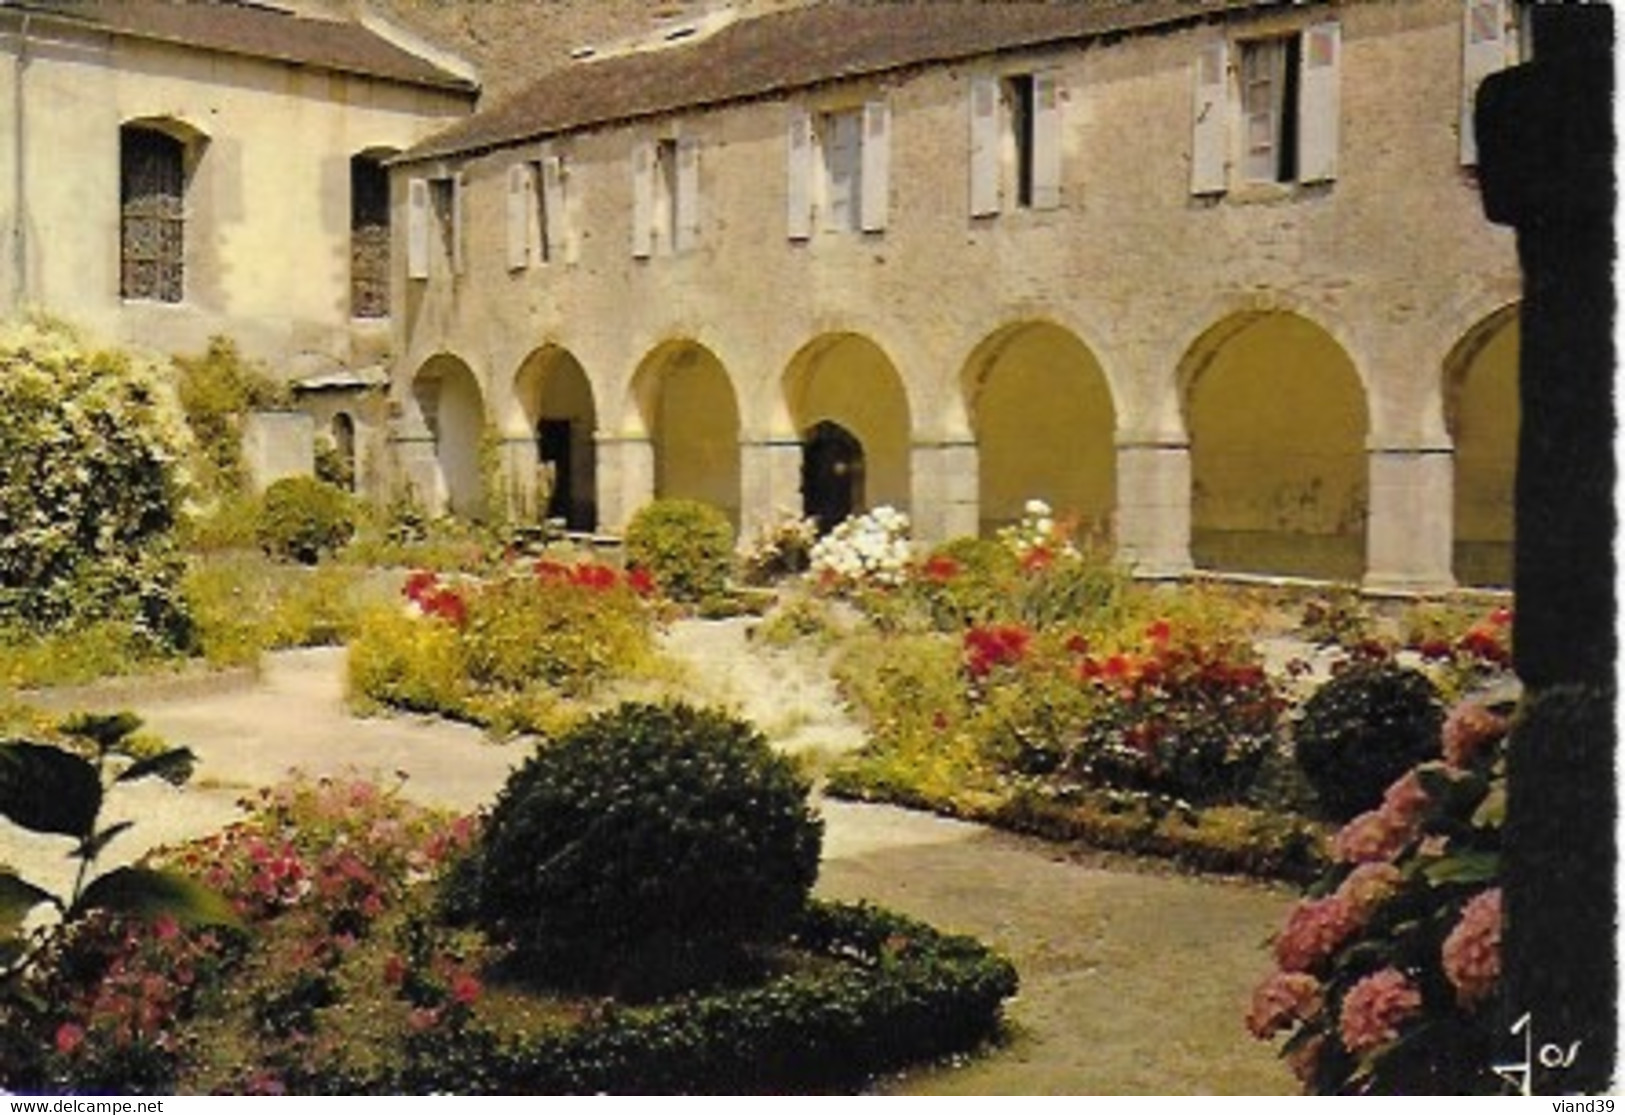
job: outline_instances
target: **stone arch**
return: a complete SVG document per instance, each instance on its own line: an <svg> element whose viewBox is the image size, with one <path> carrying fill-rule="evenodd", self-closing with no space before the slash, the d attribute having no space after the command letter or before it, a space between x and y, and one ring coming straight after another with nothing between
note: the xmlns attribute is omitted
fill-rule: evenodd
<svg viewBox="0 0 1625 1115"><path fill-rule="evenodd" d="M590 531L597 529L597 409L591 382L577 358L565 348L549 345L530 352L515 374L513 394L524 417L526 434L532 451L518 466L537 469L538 513L543 517L563 520L569 530Z"/></svg>
<svg viewBox="0 0 1625 1115"><path fill-rule="evenodd" d="M1192 485L1192 557L1200 569L1357 581L1364 571L1369 488L1366 440L1370 419L1363 383L1349 354L1323 327L1295 313L1276 310L1235 313L1208 328L1187 351L1179 370L1180 393L1190 445Z"/></svg>
<svg viewBox="0 0 1625 1115"><path fill-rule="evenodd" d="M1518 306L1501 308L1467 331L1447 356L1443 369L1445 421L1454 451L1453 508L1453 572L1459 584L1477 587L1511 587L1515 528L1514 494L1520 414L1518 377L1520 338Z"/></svg>
<svg viewBox="0 0 1625 1115"><path fill-rule="evenodd" d="M1075 520L1081 535L1110 541L1116 499L1115 454L1116 408L1110 383L1094 352L1070 330L1047 321L1026 321L1001 327L975 347L960 374L965 406L978 449L978 498L981 530L985 534L1019 519L1027 499L1046 500L1062 520Z"/></svg>
<svg viewBox="0 0 1625 1115"><path fill-rule="evenodd" d="M485 486L481 460L481 442L485 435L486 417L482 393L475 375L464 361L446 353L430 357L419 369L412 380L412 398L432 444L432 492L420 492L433 509L465 518L481 518L485 509Z"/></svg>
<svg viewBox="0 0 1625 1115"><path fill-rule="evenodd" d="M633 377L631 387L632 409L653 446L654 495L663 498L686 498L708 503L726 512L737 531L741 515L740 414L735 389L724 365L711 349L695 341L686 339L663 342L644 357Z"/></svg>
<svg viewBox="0 0 1625 1115"><path fill-rule="evenodd" d="M904 510L910 506L911 415L907 388L895 365L879 345L859 333L827 333L806 344L792 357L783 377L784 402L793 427L804 440L822 423L832 423L853 436L862 452L861 503L853 507L858 511L885 504Z"/></svg>

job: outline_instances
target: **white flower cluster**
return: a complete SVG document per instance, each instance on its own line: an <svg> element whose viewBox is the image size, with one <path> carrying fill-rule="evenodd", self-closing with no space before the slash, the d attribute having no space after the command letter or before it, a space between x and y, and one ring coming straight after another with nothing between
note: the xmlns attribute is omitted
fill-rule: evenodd
<svg viewBox="0 0 1625 1115"><path fill-rule="evenodd" d="M801 572L808 567L811 550L817 541L817 521L780 508L773 520L759 527L752 541L740 551L740 558L748 580L754 583L767 583L784 575Z"/></svg>
<svg viewBox="0 0 1625 1115"><path fill-rule="evenodd" d="M846 519L812 548L811 569L817 575L831 574L846 582L897 585L905 580L913 555L909 537L910 523L907 515L889 506L881 506L865 514Z"/></svg>
<svg viewBox="0 0 1625 1115"><path fill-rule="evenodd" d="M1023 508L1023 517L1018 524L1001 529L998 533L999 540L1019 558L1025 559L1036 550L1046 550L1053 558L1075 558L1079 554L1072 542L1057 525L1050 505L1042 499L1028 499Z"/></svg>

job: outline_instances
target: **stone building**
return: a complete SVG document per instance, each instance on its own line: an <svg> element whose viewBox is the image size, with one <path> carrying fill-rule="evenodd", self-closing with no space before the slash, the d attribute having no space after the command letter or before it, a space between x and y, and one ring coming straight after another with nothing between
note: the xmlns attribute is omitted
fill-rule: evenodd
<svg viewBox="0 0 1625 1115"><path fill-rule="evenodd" d="M549 512L582 529L616 529L653 496L688 496L721 505L745 531L787 509L831 517L885 503L908 510L924 540L994 530L1040 496L1149 576L1179 576L1196 569L1343 578L1393 592L1506 583L1510 555L1519 276L1512 237L1481 220L1468 111L1478 80L1516 58L1521 37L1508 0L1353 0L1324 4L1228 0L1093 0L1063 4L822 4L729 22L725 14L666 30L667 44L577 62L418 145L392 163L392 406L397 480L436 508L477 515L493 493L524 499L540 471L551 477Z"/></svg>
<svg viewBox="0 0 1625 1115"><path fill-rule="evenodd" d="M108 340L168 353L203 351L212 335L224 335L287 379L319 374L335 407L383 452L383 393L365 385L378 378L389 347L389 211L386 160L471 111L477 90L470 74L454 60L378 23L306 18L260 5L153 0L2 0L0 9L0 216L6 242L0 266L0 304L8 314L41 307Z"/></svg>

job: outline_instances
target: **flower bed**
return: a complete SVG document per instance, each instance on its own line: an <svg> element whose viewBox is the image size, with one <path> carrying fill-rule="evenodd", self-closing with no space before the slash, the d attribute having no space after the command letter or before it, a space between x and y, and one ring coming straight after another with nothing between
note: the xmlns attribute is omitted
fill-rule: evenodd
<svg viewBox="0 0 1625 1115"><path fill-rule="evenodd" d="M234 906L243 928L191 929L163 919L149 925L111 916L88 919L66 935L0 1001L0 1087L25 1092L282 1093L712 1092L853 1089L875 1074L973 1047L997 1034L1001 1003L1017 986L1011 965L975 942L872 907L812 903L802 912L787 943L760 957L760 978L642 1005L537 990L503 967L504 951L475 931L450 927L438 916L437 883L477 837L478 821L427 811L364 781L297 781L258 796L251 817L216 836L163 853L165 863L217 888Z"/></svg>
<svg viewBox="0 0 1625 1115"><path fill-rule="evenodd" d="M364 618L349 651L349 686L352 697L362 704L441 714L485 725L499 731L545 730L571 718L565 700L589 696L606 682L635 673L652 661L655 617L648 602L654 583L637 571L625 574L599 563L564 564L545 560L487 579L446 579L426 571L413 572L404 585L405 608L375 610Z"/></svg>

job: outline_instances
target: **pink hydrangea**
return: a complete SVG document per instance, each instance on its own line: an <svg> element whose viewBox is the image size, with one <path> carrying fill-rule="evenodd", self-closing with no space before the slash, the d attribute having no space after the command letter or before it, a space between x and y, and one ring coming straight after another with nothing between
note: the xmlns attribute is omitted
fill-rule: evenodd
<svg viewBox="0 0 1625 1115"><path fill-rule="evenodd" d="M1401 1024L1419 1012L1422 1004L1422 995L1405 975L1395 968L1389 967L1366 976L1353 985L1344 998L1340 1015L1340 1033L1344 1047L1356 1055L1371 1050L1397 1039Z"/></svg>
<svg viewBox="0 0 1625 1115"><path fill-rule="evenodd" d="M1332 856L1337 862L1361 864L1389 861L1402 850L1415 834L1409 826L1397 826L1385 811L1375 810L1361 814L1350 821L1334 837L1332 843Z"/></svg>
<svg viewBox="0 0 1625 1115"><path fill-rule="evenodd" d="M1372 913L1398 891L1404 879L1400 869L1388 862L1362 862L1346 877L1335 895L1344 900L1362 921L1370 917Z"/></svg>
<svg viewBox="0 0 1625 1115"><path fill-rule="evenodd" d="M1457 770L1467 767L1485 747L1502 738L1508 730L1508 719L1477 702L1462 702L1454 707L1446 718L1442 731L1442 752L1446 762Z"/></svg>
<svg viewBox="0 0 1625 1115"><path fill-rule="evenodd" d="M1308 972L1327 957L1358 929L1361 919L1347 901L1335 895L1327 898L1300 902L1292 911L1285 926L1275 940L1275 957L1284 972Z"/></svg>
<svg viewBox="0 0 1625 1115"><path fill-rule="evenodd" d="M1442 945L1442 965L1446 976L1455 988L1459 1004L1466 1008L1483 1000L1494 990L1501 973L1500 951L1502 920L1502 890L1494 888L1477 895L1464 906L1460 919Z"/></svg>
<svg viewBox="0 0 1625 1115"><path fill-rule="evenodd" d="M1275 972L1256 988L1246 1020L1247 1028L1256 1039L1265 1040L1301 1021L1309 1020L1321 1010L1323 1000L1319 981L1303 972Z"/></svg>
<svg viewBox="0 0 1625 1115"><path fill-rule="evenodd" d="M1430 799L1419 778L1417 770L1413 769L1394 782L1385 793L1380 811L1385 814L1396 827L1414 827L1425 815Z"/></svg>

